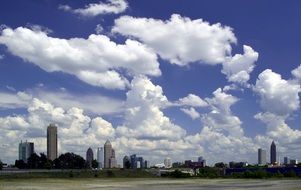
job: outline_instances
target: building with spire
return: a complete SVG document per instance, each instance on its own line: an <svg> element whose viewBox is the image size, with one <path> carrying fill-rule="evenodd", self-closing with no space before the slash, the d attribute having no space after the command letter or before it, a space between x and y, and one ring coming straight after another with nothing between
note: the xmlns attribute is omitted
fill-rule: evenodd
<svg viewBox="0 0 301 190"><path fill-rule="evenodd" d="M109 140L108 139L104 145L104 168L113 168L117 167L117 162L115 154L115 151L112 146Z"/></svg>
<svg viewBox="0 0 301 190"><path fill-rule="evenodd" d="M270 148L270 163L272 164L276 164L277 163L277 159L276 146L275 142L273 141Z"/></svg>

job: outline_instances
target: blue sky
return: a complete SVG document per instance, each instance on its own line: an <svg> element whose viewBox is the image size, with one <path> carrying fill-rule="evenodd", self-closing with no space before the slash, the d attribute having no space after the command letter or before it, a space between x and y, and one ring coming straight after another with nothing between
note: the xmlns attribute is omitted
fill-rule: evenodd
<svg viewBox="0 0 301 190"><path fill-rule="evenodd" d="M273 2L262 0L244 2L236 0L224 1L200 1L196 0L178 1L173 0L135 1L114 0L108 1L63 1L33 0L23 1L5 0L0 3L0 22L1 26L0 45L0 111L1 137L0 158L9 163L17 158L17 144L22 139L34 140L37 152L46 152L44 133L48 122L55 122L60 127L60 152L72 151L83 155L89 146L95 149L110 138L120 160L124 154L138 153L155 163L162 162L167 155L177 161L204 156L210 162L240 160L256 163L256 152L259 147L267 149L273 139L279 147L279 157L288 156L300 159L301 136L299 98L301 73L300 36L301 25L299 8L301 4L297 0L288 2L280 1ZM6 154L10 143L15 147L11 153Z"/></svg>

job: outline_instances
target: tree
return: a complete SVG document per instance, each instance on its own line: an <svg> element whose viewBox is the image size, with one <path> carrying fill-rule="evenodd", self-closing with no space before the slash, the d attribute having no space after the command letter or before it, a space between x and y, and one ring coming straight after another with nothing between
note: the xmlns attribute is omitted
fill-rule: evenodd
<svg viewBox="0 0 301 190"><path fill-rule="evenodd" d="M225 168L226 166L227 165L222 162L218 162L220 163L216 163L215 166L215 167L220 168Z"/></svg>
<svg viewBox="0 0 301 190"><path fill-rule="evenodd" d="M63 154L58 157L58 158L53 161L54 163L54 167L57 169L81 169L85 168L85 159L80 156L73 153L68 153L70 152Z"/></svg>
<svg viewBox="0 0 301 190"><path fill-rule="evenodd" d="M94 159L92 162L92 168L98 168L99 162L98 164L97 160Z"/></svg>
<svg viewBox="0 0 301 190"><path fill-rule="evenodd" d="M124 169L130 169L131 168L131 164L129 160L126 160L124 163Z"/></svg>
<svg viewBox="0 0 301 190"><path fill-rule="evenodd" d="M40 163L40 156L39 156L35 153L33 153L27 160L27 162L28 168L33 169L38 169L41 164Z"/></svg>
<svg viewBox="0 0 301 190"><path fill-rule="evenodd" d="M22 160L16 160L15 162L15 166L20 169L24 169L27 168L27 164Z"/></svg>

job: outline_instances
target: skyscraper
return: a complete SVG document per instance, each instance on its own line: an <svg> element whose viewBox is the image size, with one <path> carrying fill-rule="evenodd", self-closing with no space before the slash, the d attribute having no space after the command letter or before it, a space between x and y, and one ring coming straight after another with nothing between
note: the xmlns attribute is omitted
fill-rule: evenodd
<svg viewBox="0 0 301 190"><path fill-rule="evenodd" d="M102 146L101 148L100 146L97 150L97 158L98 166L99 170L101 168L103 168L104 154Z"/></svg>
<svg viewBox="0 0 301 190"><path fill-rule="evenodd" d="M137 158L136 154L134 154L130 156L131 166L132 169L137 169Z"/></svg>
<svg viewBox="0 0 301 190"><path fill-rule="evenodd" d="M57 128L54 124L50 124L47 128L47 157L49 160L53 160L57 158Z"/></svg>
<svg viewBox="0 0 301 190"><path fill-rule="evenodd" d="M110 159L112 155L112 146L109 140L108 139L104 145L104 168L110 168Z"/></svg>
<svg viewBox="0 0 301 190"><path fill-rule="evenodd" d="M164 159L164 162L165 168L171 168L172 167L172 163L171 158L168 157Z"/></svg>
<svg viewBox="0 0 301 190"><path fill-rule="evenodd" d="M266 165L267 161L266 163L266 150L264 150L260 148L258 150L258 165Z"/></svg>
<svg viewBox="0 0 301 190"><path fill-rule="evenodd" d="M126 169L130 169L131 168L131 164L130 159L128 156L124 156L123 161L123 168Z"/></svg>
<svg viewBox="0 0 301 190"><path fill-rule="evenodd" d="M289 157L284 157L284 164L286 165L290 164L290 160Z"/></svg>
<svg viewBox="0 0 301 190"><path fill-rule="evenodd" d="M93 151L90 147L89 147L86 153L86 163L88 168L92 168L92 162L94 158Z"/></svg>
<svg viewBox="0 0 301 190"><path fill-rule="evenodd" d="M109 168L116 168L117 166L117 161L115 155L115 151L112 147L111 156L109 160Z"/></svg>
<svg viewBox="0 0 301 190"><path fill-rule="evenodd" d="M277 159L276 154L277 156L276 151L276 146L274 141L273 141L270 148L270 158L271 164L275 164L277 161Z"/></svg>
<svg viewBox="0 0 301 190"><path fill-rule="evenodd" d="M34 153L34 143L30 142L22 142L22 140L19 144L19 160L23 160L26 164L27 163L27 159Z"/></svg>

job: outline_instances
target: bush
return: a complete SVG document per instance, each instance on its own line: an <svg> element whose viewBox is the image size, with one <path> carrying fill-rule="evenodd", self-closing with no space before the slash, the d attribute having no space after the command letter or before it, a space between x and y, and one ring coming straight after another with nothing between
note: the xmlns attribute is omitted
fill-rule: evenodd
<svg viewBox="0 0 301 190"><path fill-rule="evenodd" d="M109 170L108 169L106 173L107 177L115 177L115 175L113 171Z"/></svg>

